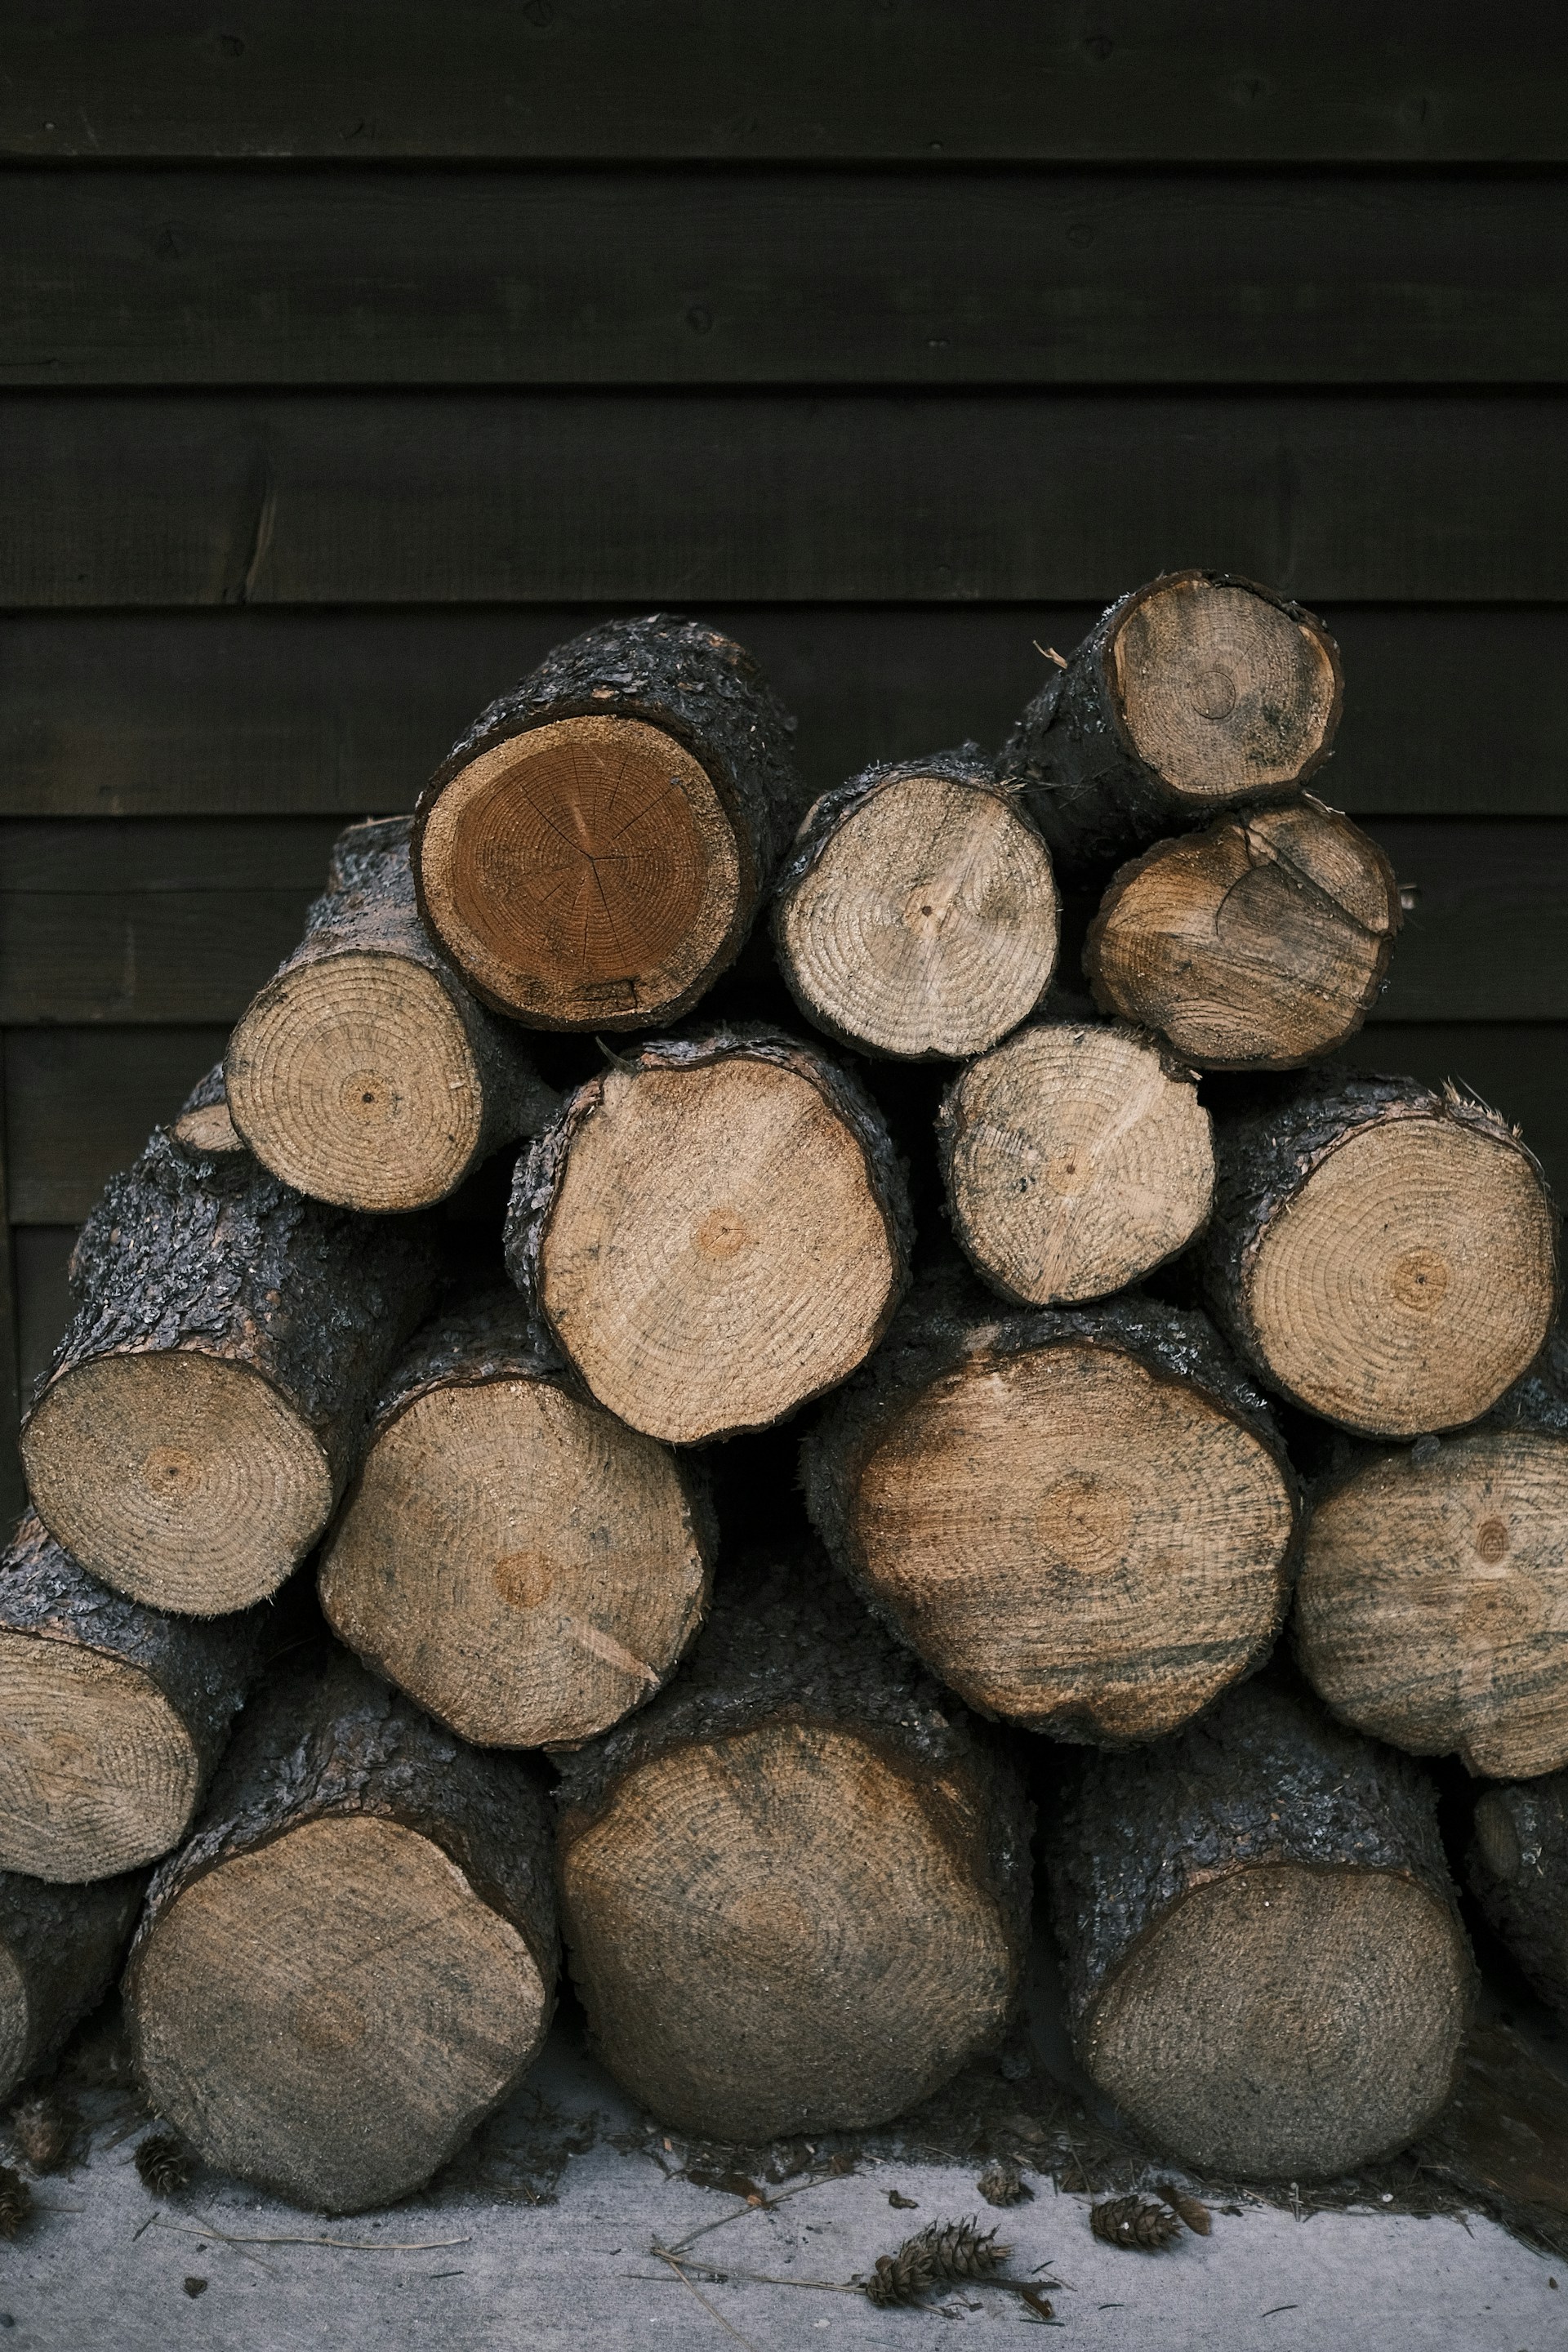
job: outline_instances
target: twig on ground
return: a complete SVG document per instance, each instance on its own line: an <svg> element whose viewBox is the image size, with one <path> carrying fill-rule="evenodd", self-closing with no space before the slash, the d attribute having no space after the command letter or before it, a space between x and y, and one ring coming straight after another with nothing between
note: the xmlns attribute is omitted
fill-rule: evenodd
<svg viewBox="0 0 1568 2352"><path fill-rule="evenodd" d="M757 2347L719 2311L699 2289L671 2252L655 2242L649 2248L654 2256L666 2263L674 2274L699 2303L734 2339L747 2347L747 2352L757 2352Z"/></svg>

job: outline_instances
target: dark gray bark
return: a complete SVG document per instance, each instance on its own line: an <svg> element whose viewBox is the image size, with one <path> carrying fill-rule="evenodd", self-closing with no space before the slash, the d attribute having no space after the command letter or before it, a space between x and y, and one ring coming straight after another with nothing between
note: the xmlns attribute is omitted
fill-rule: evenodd
<svg viewBox="0 0 1568 2352"><path fill-rule="evenodd" d="M538 1129L555 1102L555 1094L539 1076L521 1032L482 1006L444 957L438 955L419 917L410 857L412 818L397 817L366 822L348 827L334 845L325 893L308 909L304 937L256 1001L267 998L286 976L344 954L373 955L416 966L437 980L462 1026L479 1072L483 1121L474 1151L456 1182L503 1144Z"/></svg>
<svg viewBox="0 0 1568 2352"><path fill-rule="evenodd" d="M1260 801L1288 799L1329 755L1339 710L1338 650L1313 614L1277 593L1237 574L1164 573L1110 605L1062 669L1055 667L1013 729L997 763L1004 782L1022 793L1064 882L1085 887L1160 837L1201 825L1215 814L1215 806L1176 792L1139 757L1127 731L1109 668L1110 647L1131 610L1169 581L1198 577L1216 585L1236 585L1262 597L1317 635L1332 662L1336 684L1335 711L1321 750L1292 779L1251 796Z"/></svg>
<svg viewBox="0 0 1568 2352"><path fill-rule="evenodd" d="M115 1354L187 1350L245 1364L268 1381L316 1434L340 1492L362 1443L365 1414L396 1349L426 1311L440 1268L437 1232L423 1221L370 1219L309 1200L264 1171L248 1152L208 1152L188 1147L167 1127L156 1130L132 1168L112 1178L79 1238L69 1266L75 1314L33 1399L29 1420L52 1385L95 1358Z"/></svg>
<svg viewBox="0 0 1568 2352"><path fill-rule="evenodd" d="M110 1988L130 1937L147 1882L146 1871L136 1871L82 1885L50 1884L18 1873L0 1871L0 1979L14 1975L14 2000L0 2004L0 2099L5 2099L50 2065L79 2022L94 2010Z"/></svg>
<svg viewBox="0 0 1568 2352"><path fill-rule="evenodd" d="M1530 1781L1505 1783L1488 1790L1476 1801L1473 1833L1467 1858L1467 1877L1489 1920L1542 1999L1568 2019L1568 1774L1567 1770Z"/></svg>
<svg viewBox="0 0 1568 2352"><path fill-rule="evenodd" d="M783 709L750 653L705 624L657 613L640 619L605 623L555 648L517 688L490 705L454 747L420 795L414 822L412 856L422 914L430 919L421 873L422 841L431 811L448 782L479 757L529 730L576 716L637 719L664 730L684 745L708 774L733 826L741 854L743 879L734 919L721 950L679 998L661 1006L657 1018L669 1022L688 1011L739 952L810 797L790 756L795 722ZM612 1029L647 1025L637 1012L605 1011L596 1025Z"/></svg>
<svg viewBox="0 0 1568 2352"><path fill-rule="evenodd" d="M186 1728L201 1763L204 1786L224 1751L233 1722L287 1620L267 1601L232 1616L204 1618L168 1614L121 1595L88 1572L49 1533L35 1514L26 1516L0 1561L0 1626L12 1633L79 1646L132 1666L159 1691Z"/></svg>
<svg viewBox="0 0 1568 2352"><path fill-rule="evenodd" d="M365 1815L404 1825L440 1847L486 1903L516 1927L549 1987L554 1980L558 1947L543 1773L533 1760L471 1748L334 1645L281 1667L258 1694L229 1749L191 1837L153 1875L128 1966L125 1984L133 2027L139 1960L169 1905L199 1877L310 1821L336 1815Z"/></svg>

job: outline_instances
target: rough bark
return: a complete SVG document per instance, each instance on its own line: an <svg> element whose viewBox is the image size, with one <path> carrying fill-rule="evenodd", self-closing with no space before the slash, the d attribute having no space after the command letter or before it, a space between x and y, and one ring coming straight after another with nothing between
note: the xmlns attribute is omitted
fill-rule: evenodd
<svg viewBox="0 0 1568 2352"><path fill-rule="evenodd" d="M1487 1790L1477 1798L1468 1864L1468 1879L1489 1922L1542 1999L1568 2019L1568 1773L1559 1772L1550 1777Z"/></svg>
<svg viewBox="0 0 1568 2352"><path fill-rule="evenodd" d="M1162 841L1114 876L1089 929L1083 961L1100 1007L1157 1030L1193 1065L1215 1069L1279 1069L1295 1066L1337 1050L1362 1024L1384 988L1401 914L1397 880L1383 850L1343 814L1306 795L1287 805L1229 815L1196 834Z"/></svg>
<svg viewBox="0 0 1568 2352"><path fill-rule="evenodd" d="M1163 575L1110 605L1063 668L1055 668L1014 730L1000 761L1004 780L1022 789L1061 875L1075 885L1103 877L1113 866L1160 837L1204 824L1223 806L1287 798L1330 756L1343 690L1337 648L1319 620L1291 601L1234 575L1184 571Z"/></svg>
<svg viewBox="0 0 1568 2352"><path fill-rule="evenodd" d="M670 1021L690 1008L737 954L807 802L789 753L794 727L749 654L699 622L659 614L603 625L558 647L515 691L491 705L458 743L419 799L412 852L422 914L433 935L485 1002L541 1028L623 1030Z"/></svg>
<svg viewBox="0 0 1568 2352"><path fill-rule="evenodd" d="M577 1089L519 1164L507 1221L506 1264L510 1274L597 1400L644 1433L683 1444L771 1424L847 1377L882 1337L905 1284L910 1236L905 1175L879 1114L860 1085L824 1055L774 1029L746 1024L684 1040L654 1041Z"/></svg>
<svg viewBox="0 0 1568 2352"><path fill-rule="evenodd" d="M954 1079L938 1112L937 1140L952 1230L976 1271L1005 1297L1023 1305L1069 1303L1102 1297L1133 1283L1186 1246L1210 1213L1214 1180L1212 1124L1191 1074L1150 1034L1119 1022L1058 1020L1027 1026L979 1057Z"/></svg>
<svg viewBox="0 0 1568 2352"><path fill-rule="evenodd" d="M171 1616L128 1599L92 1576L29 1514L0 1562L0 1866L58 1883L102 1879L153 1860L183 1838L270 1643L271 1612L264 1607L213 1622Z"/></svg>
<svg viewBox="0 0 1568 2352"><path fill-rule="evenodd" d="M132 1928L146 1882L145 1872L132 1872L85 1885L55 1885L13 1871L0 1871L0 2101L13 2094L53 2063L75 2026L100 2002L114 1979Z"/></svg>
<svg viewBox="0 0 1568 2352"><path fill-rule="evenodd" d="M1256 1108L1216 1122L1218 1168L1215 1213L1204 1242L1203 1274L1207 1304L1244 1359L1268 1383L1324 1418L1362 1434L1403 1437L1463 1425L1482 1416L1531 1364L1544 1342L1559 1297L1556 1217L1539 1164L1502 1118L1449 1086L1437 1092L1406 1078L1353 1075L1331 1069L1268 1092Z"/></svg>
<svg viewBox="0 0 1568 2352"><path fill-rule="evenodd" d="M194 1836L155 1875L125 1974L126 2012L138 2068L153 2104L209 2162L300 2203L335 2212L382 2204L421 2185L514 2085L542 2044L552 2005L557 1954L547 1816L537 1767L468 1748L341 1653L330 1653L281 1674L249 1709Z"/></svg>
<svg viewBox="0 0 1568 2352"><path fill-rule="evenodd" d="M249 1153L180 1140L200 1104L194 1098L174 1128L158 1129L132 1170L112 1179L79 1239L70 1267L76 1312L24 1424L22 1449L31 1495L42 1518L91 1572L155 1607L210 1615L246 1606L274 1591L320 1536L358 1457L366 1413L394 1354L429 1304L439 1260L431 1229L419 1222L369 1220L307 1199L259 1168Z"/></svg>
<svg viewBox="0 0 1568 2352"><path fill-rule="evenodd" d="M1329 2177L1405 2143L1436 2115L1451 2090L1471 1995L1471 1963L1447 1873L1430 1784L1409 1760L1333 1726L1310 1701L1268 1677L1236 1692L1175 1738L1137 1753L1074 1759L1065 1769L1047 1823L1044 1849L1074 2047L1098 2086L1156 2143L1194 2166L1247 2178Z"/></svg>
<svg viewBox="0 0 1568 2352"><path fill-rule="evenodd" d="M881 1617L973 1706L1041 1732L1110 1745L1156 1738L1173 1729L1266 1657L1283 1622L1291 1575L1296 1485L1268 1409L1202 1318L1133 1293L1094 1308L1006 1314L946 1266L919 1291L865 1372L817 1418L802 1452L806 1509L835 1561Z"/></svg>
<svg viewBox="0 0 1568 2352"><path fill-rule="evenodd" d="M703 1476L581 1396L562 1359L512 1289L475 1296L441 1314L416 1338L377 1407L364 1465L324 1553L319 1577L321 1604L336 1633L368 1662L467 1740L507 1747L560 1746L597 1735L666 1682L705 1611L716 1536Z"/></svg>
<svg viewBox="0 0 1568 2352"><path fill-rule="evenodd" d="M987 1049L1027 1015L1047 989L1056 964L1059 908L1048 853L1016 794L999 785L994 765L971 742L953 751L876 765L814 803L777 883L773 912L774 942L783 976L802 1013L826 1034L858 1050L898 1059L959 1059Z"/></svg>
<svg viewBox="0 0 1568 2352"><path fill-rule="evenodd" d="M490 1151L538 1129L554 1104L554 1093L539 1078L519 1031L481 1006L433 947L418 916L409 856L411 819L395 818L353 825L335 844L326 892L309 910L303 941L252 1002L233 1033L224 1064L228 1104L237 1129L261 1163L284 1182L315 1198L366 1212L408 1212L446 1198Z"/></svg>
<svg viewBox="0 0 1568 2352"><path fill-rule="evenodd" d="M873 2126L924 2096L1001 2032L1016 1997L1027 1940L1030 1814L1016 1769L813 1559L738 1567L686 1667L652 1706L566 1761L560 1795L559 1870L571 1962L597 2046L614 2073L657 2115L684 2128L747 2142L786 2132Z"/></svg>

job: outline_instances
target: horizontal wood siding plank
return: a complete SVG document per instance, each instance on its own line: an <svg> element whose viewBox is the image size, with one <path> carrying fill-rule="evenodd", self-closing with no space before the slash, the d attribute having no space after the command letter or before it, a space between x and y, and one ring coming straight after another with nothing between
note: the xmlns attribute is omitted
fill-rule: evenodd
<svg viewBox="0 0 1568 2352"><path fill-rule="evenodd" d="M945 602L1100 599L1174 562L1237 570L1316 601L1557 601L1568 598L1568 446L1563 404L1548 394L1434 395L837 394L390 394L11 396L0 407L0 605L51 606L630 600Z"/></svg>
<svg viewBox="0 0 1568 2352"><path fill-rule="evenodd" d="M13 1236L16 1300L16 1341L22 1402L28 1401L36 1382L47 1370L71 1314L67 1270L79 1227L73 1224L16 1229Z"/></svg>
<svg viewBox="0 0 1568 2352"><path fill-rule="evenodd" d="M131 1163L156 1123L172 1117L197 1080L220 1058L227 1040L226 1027L211 1025L126 1030L74 1028L9 1031L5 1037L5 1122L13 1221L23 1225L79 1224L110 1175Z"/></svg>
<svg viewBox="0 0 1568 2352"><path fill-rule="evenodd" d="M221 1054L226 1033L220 1025L162 1029L11 1031L5 1038L8 1145L13 1181L13 1216L19 1226L76 1224L89 1213L107 1177L132 1159L155 1124L170 1116L191 1086ZM1561 1195L1568 1201L1568 1026L1545 1024L1370 1024L1346 1051L1356 1066L1413 1074L1434 1085L1452 1077L1522 1125L1526 1139L1549 1165Z"/></svg>
<svg viewBox="0 0 1568 2352"><path fill-rule="evenodd" d="M8 808L20 816L364 814L409 807L425 779L480 708L605 608L322 613L235 609L213 613L26 615L0 622L0 757ZM1336 754L1320 780L1323 795L1359 814L1568 815L1568 608L1327 607L1325 616L1342 644L1349 688ZM1043 675L1038 645L1069 648L1095 617L1095 606L1039 604L1018 607L692 608L752 647L799 722L796 750L806 776L824 790L877 758L911 755L971 737L994 748Z"/></svg>
<svg viewBox="0 0 1568 2352"><path fill-rule="evenodd" d="M17 823L0 835L9 888L0 898L0 1024L174 1024L232 1021L296 940L307 903L319 888L333 827L319 820ZM1568 959L1563 952L1563 908L1568 904L1568 824L1545 821L1378 821L1371 824L1415 898L1378 1013L1385 1022L1568 1020Z"/></svg>
<svg viewBox="0 0 1568 2352"><path fill-rule="evenodd" d="M1568 184L1539 178L931 173L529 173L124 172L1 174L0 341L7 385L366 385L1481 383L1561 382L1568 372L1568 315L1556 291L1568 271Z"/></svg>
<svg viewBox="0 0 1568 2352"><path fill-rule="evenodd" d="M1310 10L1240 0L795 0L789 8L739 7L730 0L226 0L220 15L190 0L37 0L11 11L0 89L0 152L22 157L443 156L469 159L795 158L1546 160L1568 153L1568 66L1559 16L1540 5L1489 19L1431 0L1321 0Z"/></svg>

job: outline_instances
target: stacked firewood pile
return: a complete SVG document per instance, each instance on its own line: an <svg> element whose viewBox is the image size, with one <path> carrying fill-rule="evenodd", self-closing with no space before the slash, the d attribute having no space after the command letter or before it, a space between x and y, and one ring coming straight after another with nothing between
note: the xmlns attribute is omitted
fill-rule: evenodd
<svg viewBox="0 0 1568 2352"><path fill-rule="evenodd" d="M148 2102L210 2162L321 2210L372 2206L426 2179L531 2065L552 2012L561 1936L598 2051L626 2087L669 2125L734 2142L882 2123L928 2095L1008 2025L1029 1952L1032 1794L1070 2023L1089 2074L1155 2147L1233 2177L1326 2178L1404 2142L1447 2098L1473 1978L1425 1757L1457 1754L1479 1781L1470 1869L1488 1912L1547 1996L1568 2005L1568 1410L1556 1373L1557 1226L1539 1167L1507 1120L1464 1093L1325 1066L1378 996L1400 919L1396 881L1373 842L1304 788L1331 751L1342 690L1335 646L1310 613L1244 582L1182 572L1124 597L1047 679L1005 745L887 762L816 798L794 770L792 724L740 646L665 616L590 630L483 714L430 782L414 816L350 829L300 946L238 1022L224 1062L107 1191L74 1257L75 1318L24 1427L31 1513L0 1568L0 2093L37 2079L118 1973Z"/></svg>

